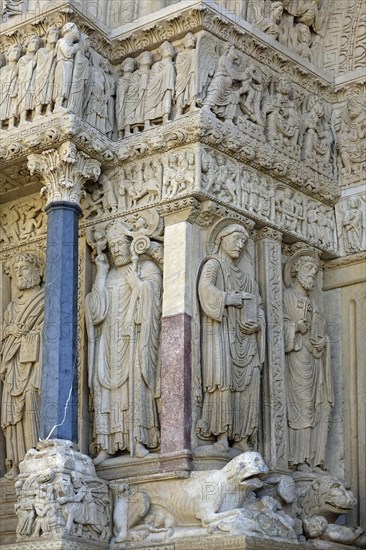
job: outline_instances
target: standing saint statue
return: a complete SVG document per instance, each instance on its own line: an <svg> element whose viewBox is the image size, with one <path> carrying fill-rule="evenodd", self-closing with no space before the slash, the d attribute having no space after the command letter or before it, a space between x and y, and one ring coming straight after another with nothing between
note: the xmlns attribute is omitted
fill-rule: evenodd
<svg viewBox="0 0 366 550"><path fill-rule="evenodd" d="M2 329L0 353L0 369L3 391L1 410L1 426L4 432L6 445L6 457L7 477L12 478L18 474L18 466L29 449L36 446L39 436L40 405L41 361L41 344L44 316L44 290L41 285L44 268L44 261L37 255L30 252L18 253L10 269L11 274L14 279L17 290L17 295L9 304L4 314L4 319Z"/></svg>
<svg viewBox="0 0 366 550"><path fill-rule="evenodd" d="M52 112L53 102L53 89L56 64L56 45L60 37L60 30L55 26L50 26L47 31L46 36L46 43L45 47L39 48L36 55L35 82L35 92L33 102L35 109L35 113L37 116L41 114L44 106L46 109L46 114L50 114Z"/></svg>
<svg viewBox="0 0 366 550"><path fill-rule="evenodd" d="M162 119L163 123L168 122L172 107L172 103L175 87L176 75L173 60L175 54L175 50L169 42L165 41L159 48L157 53L161 55L161 60L156 62L152 67L150 73L146 92L145 107L145 129L150 127L150 123L155 120Z"/></svg>
<svg viewBox="0 0 366 550"><path fill-rule="evenodd" d="M160 364L159 349L161 316L162 272L150 255L136 256L132 240L123 224L116 222L107 228L108 257L99 250L96 258L97 274L91 293L86 297L86 311L89 340L89 384L94 400L94 435L96 448L99 453L95 460L96 465L119 451L128 450L132 456L143 458L159 445L160 437L157 401L160 396ZM142 241L150 241L144 235Z"/></svg>
<svg viewBox="0 0 366 550"><path fill-rule="evenodd" d="M245 451L254 446L256 433L259 425L260 380L265 351L265 321L262 303L257 284L251 276L243 271L236 265L246 246L249 236L245 228L238 224L230 224L220 231L215 240L216 251L214 255L207 258L203 265L199 279L198 290L201 309L201 352L203 403L201 417L197 425L198 437L208 440L216 439L214 446L221 451L228 451L230 440L240 451Z"/></svg>
<svg viewBox="0 0 366 550"><path fill-rule="evenodd" d="M80 33L76 24L72 22L68 22L62 27L61 32L62 38L59 39L56 46L56 66L55 70L53 94L54 106L54 111L57 112L65 108L65 103L69 98L70 91L72 83L74 67L74 57L79 47Z"/></svg>
<svg viewBox="0 0 366 550"><path fill-rule="evenodd" d="M325 321L319 309L317 302L310 294L315 285L319 264L318 256L313 250L301 249L290 258L285 266L284 277L287 288L284 293L283 301L284 313L284 335L286 359L286 383L289 461L290 466L302 471L324 469L329 418L333 401L333 389L329 358L329 342L324 333Z"/></svg>

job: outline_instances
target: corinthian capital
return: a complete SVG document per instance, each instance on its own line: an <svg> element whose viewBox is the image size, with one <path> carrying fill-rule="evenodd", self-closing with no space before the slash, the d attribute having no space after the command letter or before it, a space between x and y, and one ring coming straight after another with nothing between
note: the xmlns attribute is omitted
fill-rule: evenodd
<svg viewBox="0 0 366 550"><path fill-rule="evenodd" d="M84 183L89 180L97 181L101 171L99 162L91 158L83 152L79 151L75 145L71 142L65 142L57 149L51 149L38 154L32 154L28 156L28 168L31 174L40 174L45 185L41 190L41 194L47 194L47 205L57 201L66 201L79 205L84 192L83 187Z"/></svg>

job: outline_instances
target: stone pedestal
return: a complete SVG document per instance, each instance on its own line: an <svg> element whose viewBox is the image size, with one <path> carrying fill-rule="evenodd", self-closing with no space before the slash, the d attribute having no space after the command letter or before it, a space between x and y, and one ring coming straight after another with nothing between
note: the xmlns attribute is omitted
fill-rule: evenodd
<svg viewBox="0 0 366 550"><path fill-rule="evenodd" d="M61 440L45 440L38 443L37 450L31 449L20 466L20 473L16 483L17 501L15 507L17 518L17 547L74 549L79 548L101 549L108 547L111 526L111 505L108 484L97 478L91 458L78 452L76 445L69 441Z"/></svg>

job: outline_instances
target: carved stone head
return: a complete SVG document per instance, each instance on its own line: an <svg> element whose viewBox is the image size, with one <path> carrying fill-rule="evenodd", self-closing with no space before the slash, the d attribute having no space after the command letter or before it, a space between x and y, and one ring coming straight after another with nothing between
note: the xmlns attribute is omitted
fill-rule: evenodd
<svg viewBox="0 0 366 550"><path fill-rule="evenodd" d="M303 289L309 292L315 285L317 275L320 265L317 253L309 249L298 250L287 262L284 271L284 276L285 284L288 286L295 283L299 284Z"/></svg>
<svg viewBox="0 0 366 550"><path fill-rule="evenodd" d="M40 285L44 271L44 263L42 257L30 252L24 252L16 255L11 270L14 277L16 285L19 290L24 290L36 287L36 286Z"/></svg>
<svg viewBox="0 0 366 550"><path fill-rule="evenodd" d="M80 32L78 28L75 23L71 22L67 22L62 28L61 33L63 37L66 37L71 40L69 41L76 42L80 39Z"/></svg>
<svg viewBox="0 0 366 550"><path fill-rule="evenodd" d="M245 247L249 237L249 235L245 228L239 224L230 224L221 230L216 237L215 242L217 252L222 253L228 257L233 260L238 260Z"/></svg>

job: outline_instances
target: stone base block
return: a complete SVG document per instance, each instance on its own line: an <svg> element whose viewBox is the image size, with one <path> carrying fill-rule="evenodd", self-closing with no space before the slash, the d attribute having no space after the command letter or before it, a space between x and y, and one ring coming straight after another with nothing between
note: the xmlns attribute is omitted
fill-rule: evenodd
<svg viewBox="0 0 366 550"><path fill-rule="evenodd" d="M26 542L17 542L19 543L1 546L1 550L106 550L110 547L105 543L99 543L89 540L84 540L69 538L49 539L41 537L43 538L41 539L30 540Z"/></svg>
<svg viewBox="0 0 366 550"><path fill-rule="evenodd" d="M119 545L111 543L110 548L114 550L198 550L310 550L314 549L323 550L354 550L354 546L349 546L323 541L310 541L299 543L293 541L275 540L269 538L265 538L242 536L233 536L226 534L221 535L208 535L204 536L200 535L196 536L181 538L176 540L158 544L145 543L141 542L137 543L126 543Z"/></svg>
<svg viewBox="0 0 366 550"><path fill-rule="evenodd" d="M17 520L15 512L16 497L14 480L9 480L6 478L0 478L0 544L9 544L15 542L16 538L16 530Z"/></svg>

